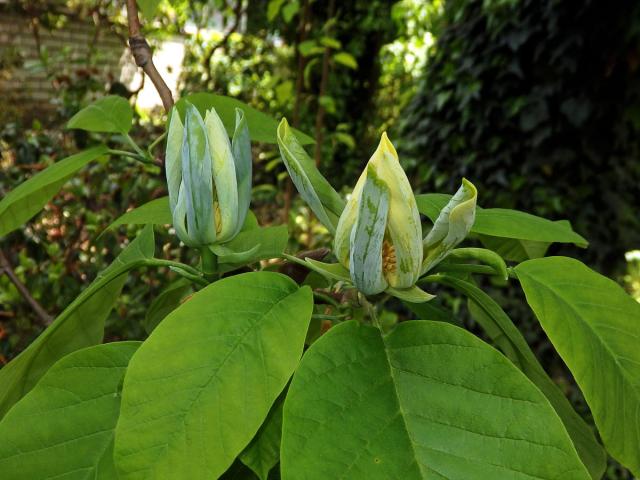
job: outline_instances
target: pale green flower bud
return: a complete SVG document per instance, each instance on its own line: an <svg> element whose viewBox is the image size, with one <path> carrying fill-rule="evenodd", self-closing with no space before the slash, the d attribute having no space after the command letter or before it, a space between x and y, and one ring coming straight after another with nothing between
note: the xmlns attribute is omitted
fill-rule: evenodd
<svg viewBox="0 0 640 480"><path fill-rule="evenodd" d="M187 245L195 247L224 243L232 239L240 231L249 207L251 190L251 153L248 129L242 111L236 108L236 129L231 143L220 118L214 108L207 111L204 120L196 107L187 102L184 126L176 108L172 113L168 133L165 162L170 204L174 227L180 239Z"/></svg>
<svg viewBox="0 0 640 480"><path fill-rule="evenodd" d="M395 149L384 132L377 149L369 161L365 170L361 175L340 217L336 231L334 243L335 254L342 265L349 269L352 280L358 289L366 294L380 293L388 288L405 289L413 287L420 274L423 250L421 222L414 195L406 175L399 162Z"/></svg>
<svg viewBox="0 0 640 480"><path fill-rule="evenodd" d="M421 273L425 273L436 265L446 257L452 249L465 239L474 224L475 218L477 198L477 190L473 184L464 178L461 187L441 211L431 230L424 240L424 261L422 266Z"/></svg>

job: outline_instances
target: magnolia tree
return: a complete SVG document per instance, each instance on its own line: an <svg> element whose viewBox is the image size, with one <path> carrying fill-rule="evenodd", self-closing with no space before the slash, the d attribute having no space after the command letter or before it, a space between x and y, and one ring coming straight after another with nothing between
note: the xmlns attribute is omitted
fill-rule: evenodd
<svg viewBox="0 0 640 480"><path fill-rule="evenodd" d="M544 256L551 243L588 244L566 221L555 222L518 211L477 206L478 192L466 179L455 194L415 194L385 133L347 200L342 197L322 175L304 149L310 137L231 98L204 93L188 95L171 108L166 134L150 144L150 149L166 139L165 167L168 195L127 212L112 224L145 225L112 262L28 348L0 370L0 476L4 479L213 479L217 478L348 479L597 479L603 476L609 456L640 475L640 307L617 284L572 258ZM0 201L0 235L5 236L31 218L87 163L116 154L149 163L151 154L128 137L134 115L126 99L107 96L75 115L67 126L124 137L132 148L120 151L101 144L57 162L17 187ZM289 236L285 226L260 226L251 210L252 141L276 143L296 189L333 237L333 252L325 257L286 251ZM519 284L546 334L574 376L590 408L597 431L579 415L540 364L520 331L499 305L479 287L478 276ZM150 335L141 341L102 343L105 321L130 272L137 269L168 267L179 276L148 306L145 327ZM154 255L154 231L170 225L185 249L197 249L200 260L196 266ZM464 300L488 342L461 328L453 313L432 301L443 288ZM420 319L399 322L386 306L402 304Z"/></svg>

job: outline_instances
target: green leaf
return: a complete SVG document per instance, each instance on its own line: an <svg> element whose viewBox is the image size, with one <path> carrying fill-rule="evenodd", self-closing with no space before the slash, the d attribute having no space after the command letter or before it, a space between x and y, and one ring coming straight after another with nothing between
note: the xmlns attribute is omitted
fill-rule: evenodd
<svg viewBox="0 0 640 480"><path fill-rule="evenodd" d="M494 208L489 210L477 207L476 220L470 232L491 236L543 242L573 243L580 247L585 247L589 244L584 238L572 230L568 222L549 220L516 210ZM441 194L425 194L416 196L419 211L434 221L452 196Z"/></svg>
<svg viewBox="0 0 640 480"><path fill-rule="evenodd" d="M285 0L270 0L267 7L267 18L270 22L274 20L277 16Z"/></svg>
<svg viewBox="0 0 640 480"><path fill-rule="evenodd" d="M24 182L6 195L0 202L0 237L4 236L19 227L39 212L42 208L76 172L88 163L107 153L108 147L101 145L68 157L55 163Z"/></svg>
<svg viewBox="0 0 640 480"><path fill-rule="evenodd" d="M27 393L56 361L71 352L100 343L103 337L104 323L126 280L126 272L138 265L139 261L152 257L154 252L154 239L152 227L147 227L138 236L67 308L63 311L45 331L20 354L0 370L0 418L4 415L10 407Z"/></svg>
<svg viewBox="0 0 640 480"><path fill-rule="evenodd" d="M280 447L282 428L282 421L284 400L281 396L273 406L264 422L251 442L239 456L240 460L255 473L262 480L268 480L269 473L279 461L280 453Z"/></svg>
<svg viewBox="0 0 640 480"><path fill-rule="evenodd" d="M143 324L146 332L150 334L163 319L170 313L178 307L183 299L194 292L190 282L183 278L181 278L172 283L161 292L152 302L146 312Z"/></svg>
<svg viewBox="0 0 640 480"><path fill-rule="evenodd" d="M246 253L238 263L238 256L220 257L220 264L220 273L231 271L244 265L257 262L261 260L280 257L284 251L287 245L289 236L287 228L284 224L279 226L265 227L259 227L242 231L233 239L224 245L225 249L235 252Z"/></svg>
<svg viewBox="0 0 640 480"><path fill-rule="evenodd" d="M582 461L590 472L593 479L600 479L606 467L606 455L602 447L597 441L591 428L575 411L562 392L546 373L531 350L525 338L500 306L482 290L472 283L449 275L436 275L428 278L454 288L469 298L469 310L473 317L477 321L493 342L540 390L547 398L558 414L571 438Z"/></svg>
<svg viewBox="0 0 640 480"><path fill-rule="evenodd" d="M338 63L351 69L357 70L358 66L356 59L352 55L347 52L338 52L333 56L333 60Z"/></svg>
<svg viewBox="0 0 640 480"><path fill-rule="evenodd" d="M508 278L508 272L507 267L502 257L497 253L491 250L480 248L458 248L450 251L447 257L447 261L477 261L491 267L502 279L507 280Z"/></svg>
<svg viewBox="0 0 640 480"><path fill-rule="evenodd" d="M15 405L0 423L0 470L4 479L27 480L61 478L70 479L114 479L116 475L112 457L114 434L120 406L119 391L129 359L138 347L140 342L119 342L90 347L67 355L50 369L27 396Z"/></svg>
<svg viewBox="0 0 640 480"><path fill-rule="evenodd" d="M282 8L282 16L286 23L290 22L299 10L300 6L298 2L294 0L289 3Z"/></svg>
<svg viewBox="0 0 640 480"><path fill-rule="evenodd" d="M412 303L417 304L427 302L435 298L435 296L426 292L415 285L411 287L403 289L388 287L385 291L395 297L403 301Z"/></svg>
<svg viewBox="0 0 640 480"><path fill-rule="evenodd" d="M187 102L193 104L203 117L208 109L215 108L217 113L220 117L226 130L230 137L234 134L236 122L236 116L235 109L237 108L243 111L248 125L251 139L255 141L274 144L277 143L276 133L278 126L278 122L269 116L261 112L234 98L208 93L195 93L182 98L176 103L176 107L180 114L183 121ZM301 144L310 144L315 142L312 138L296 129L293 129L295 135Z"/></svg>
<svg viewBox="0 0 640 480"><path fill-rule="evenodd" d="M330 231L334 232L340 215L344 208L345 202L325 178L318 170L313 161L307 154L289 126L287 120L283 118L277 130L279 146L282 158L289 174L298 191L319 219Z"/></svg>
<svg viewBox="0 0 640 480"><path fill-rule="evenodd" d="M150 20L154 18L156 12L161 0L137 0L138 7L145 17Z"/></svg>
<svg viewBox="0 0 640 480"><path fill-rule="evenodd" d="M124 134L128 133L132 125L133 115L133 111L129 103L125 98L115 95L111 95L102 98L81 110L70 119L67 124L67 129L79 129L94 132L119 133Z"/></svg>
<svg viewBox="0 0 640 480"><path fill-rule="evenodd" d="M606 448L613 457L632 471L636 476L640 475L640 367L640 303L636 302L615 282L593 271L577 260L564 257L550 257L526 261L515 268L528 302L554 346L573 374L586 399Z"/></svg>
<svg viewBox="0 0 640 480"><path fill-rule="evenodd" d="M342 43L337 39L332 37L326 36L324 36L320 38L320 43L324 46L328 48L336 49L337 50L341 48L342 48Z"/></svg>
<svg viewBox="0 0 640 480"><path fill-rule="evenodd" d="M316 41L311 39L312 40L307 40L302 42L298 45L298 49L300 53L303 57L309 57L315 55L321 54L324 52L324 48L320 47Z"/></svg>
<svg viewBox="0 0 640 480"><path fill-rule="evenodd" d="M349 270L338 263L327 263L315 260L306 256L304 259L284 253L283 257L289 261L297 264L309 269L310 270L319 274L327 280L330 280L346 282L350 284L351 280Z"/></svg>
<svg viewBox="0 0 640 480"><path fill-rule="evenodd" d="M483 235L478 235L479 239L483 245L492 250L506 260L517 262L522 262L529 259L540 258L544 257L552 242L542 242L527 240L523 240Z"/></svg>
<svg viewBox="0 0 640 480"><path fill-rule="evenodd" d="M307 287L299 288L289 277L271 272L255 272L226 278L203 289L164 319L134 356L125 377L121 413L116 432L115 458L120 480L139 479L142 471L146 480L174 478L178 471L182 479L216 478L222 474L253 438L296 367L301 355L313 305L311 290Z"/></svg>
<svg viewBox="0 0 640 480"><path fill-rule="evenodd" d="M121 225L130 224L139 224L144 225L148 224L163 225L172 225L172 217L169 205L169 197L165 196L150 201L134 209L127 212L119 217L110 224L105 231L113 230Z"/></svg>
<svg viewBox="0 0 640 480"><path fill-rule="evenodd" d="M359 478L374 480L450 478L454 479L558 479L587 479L588 475L557 415L539 390L501 354L466 331L443 322L412 321L401 323L388 335L382 336L378 329L353 322L346 322L331 329L309 348L296 372L285 401L281 453L281 472L283 480L306 479Z"/></svg>

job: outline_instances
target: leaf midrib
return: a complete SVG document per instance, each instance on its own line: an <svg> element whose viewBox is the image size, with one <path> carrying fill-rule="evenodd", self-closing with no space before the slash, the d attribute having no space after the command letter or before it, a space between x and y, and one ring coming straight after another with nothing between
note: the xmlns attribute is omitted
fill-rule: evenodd
<svg viewBox="0 0 640 480"><path fill-rule="evenodd" d="M583 324L586 325L587 329L596 340L610 356L612 360L621 372L621 376L630 387L640 395L640 387L636 387L632 379L628 378L628 371L619 363L617 355L613 352L609 346L597 333L596 329L586 320L582 320L582 316L576 308L555 291L529 273L525 272L524 275L528 277L533 282L552 294L563 305ZM518 275L523 275L522 270Z"/></svg>
<svg viewBox="0 0 640 480"><path fill-rule="evenodd" d="M209 386L212 381L216 378L218 373L226 364L228 360L244 342L249 333L253 331L255 327L279 305L298 291L297 290L292 292L287 292L287 294L269 307L260 318L256 320L239 336L237 342L224 358L217 369L215 369L205 384L199 390L195 397L189 402L187 407L183 410L185 414L181 415L182 419L180 430L184 431L186 424L185 420L189 415L193 409L193 405L197 402L201 395ZM171 444L171 438L163 446L162 451L165 452ZM144 469L154 471L161 462L154 462L154 466ZM176 438L174 434L172 438ZM155 458L159 458L157 454Z"/></svg>

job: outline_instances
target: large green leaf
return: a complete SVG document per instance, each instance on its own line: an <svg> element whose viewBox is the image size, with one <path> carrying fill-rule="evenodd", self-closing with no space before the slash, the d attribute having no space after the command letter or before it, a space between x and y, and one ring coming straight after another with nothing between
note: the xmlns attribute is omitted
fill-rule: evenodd
<svg viewBox="0 0 640 480"><path fill-rule="evenodd" d="M449 275L438 275L431 278L445 285L451 286L465 295L469 298L469 310L473 317L477 321L493 342L513 363L519 367L547 398L556 411L563 422L571 438L582 461L589 470L593 479L600 479L606 467L606 455L602 447L598 442L590 426L578 415L562 392L546 373L530 348L525 338L500 306L490 297L473 283Z"/></svg>
<svg viewBox="0 0 640 480"><path fill-rule="evenodd" d="M60 189L72 175L88 163L107 153L108 147L101 145L60 160L21 184L5 196L0 202L0 237L4 236L22 225L40 211L43 207Z"/></svg>
<svg viewBox="0 0 640 480"><path fill-rule="evenodd" d="M251 442L239 456L240 460L254 472L262 480L268 480L269 473L279 461L282 426L282 420L284 399L281 396L273 406L263 424Z"/></svg>
<svg viewBox="0 0 640 480"><path fill-rule="evenodd" d="M299 288L289 277L269 272L253 272L223 279L200 291L162 321L134 356L125 377L121 414L116 433L115 457L120 479L174 479L177 471L184 478L195 480L217 478L226 470L254 436L297 365L301 354L312 310L312 294L308 287Z"/></svg>
<svg viewBox="0 0 640 480"><path fill-rule="evenodd" d="M550 257L525 262L517 266L515 270L524 290L527 300L554 346L572 372L588 403L605 446L611 455L630 469L636 475L640 475L640 304L632 299L617 283L593 271L577 260L564 257Z"/></svg>
<svg viewBox="0 0 640 480"><path fill-rule="evenodd" d="M165 196L150 201L136 208L125 213L112 222L105 231L113 229L125 224L144 224L171 225L173 220L169 206L169 197Z"/></svg>
<svg viewBox="0 0 640 480"><path fill-rule="evenodd" d="M283 480L348 478L385 479L559 479L589 479L560 420L546 399L513 364L495 350L466 331L442 322L412 321L402 323L386 337L373 327L348 322L333 328L309 348L296 372L285 401L281 453L281 472Z"/></svg>
<svg viewBox="0 0 640 480"><path fill-rule="evenodd" d="M114 435L120 404L119 391L128 362L140 342L119 342L95 346L71 353L52 366L31 392L15 405L0 423L0 470L3 478L15 480L33 480L59 478L70 480L101 479L117 479L112 456Z"/></svg>
<svg viewBox="0 0 640 480"><path fill-rule="evenodd" d="M475 222L470 232L491 236L550 243L556 242L563 243L572 243L585 248L588 243L584 238L572 230L569 222L555 221L549 220L517 210L495 208L487 209L477 207ZM424 194L416 196L419 211L435 222L440 212L452 196L444 194Z"/></svg>
<svg viewBox="0 0 640 480"><path fill-rule="evenodd" d="M110 95L100 99L76 113L67 123L67 128L72 129L80 129L94 132L117 133L125 134L131 129L133 117L133 111L129 103L125 98L114 95Z"/></svg>
<svg viewBox="0 0 640 480"><path fill-rule="evenodd" d="M203 117L208 109L215 108L217 113L220 117L230 137L234 135L236 116L235 109L237 108L243 111L248 125L251 139L255 141L274 144L277 143L276 134L278 123L275 119L234 98L208 93L193 93L181 99L175 104L183 119L187 102L193 104L199 111ZM315 143L313 139L307 135L299 131L294 129L296 136L302 144L308 144Z"/></svg>
<svg viewBox="0 0 640 480"><path fill-rule="evenodd" d="M27 393L53 364L68 353L102 342L105 321L126 280L126 273L142 260L152 257L154 252L154 239L152 227L147 227L139 235L114 261L111 265L100 274L55 320L30 346L0 370L0 418L4 415L10 407Z"/></svg>

